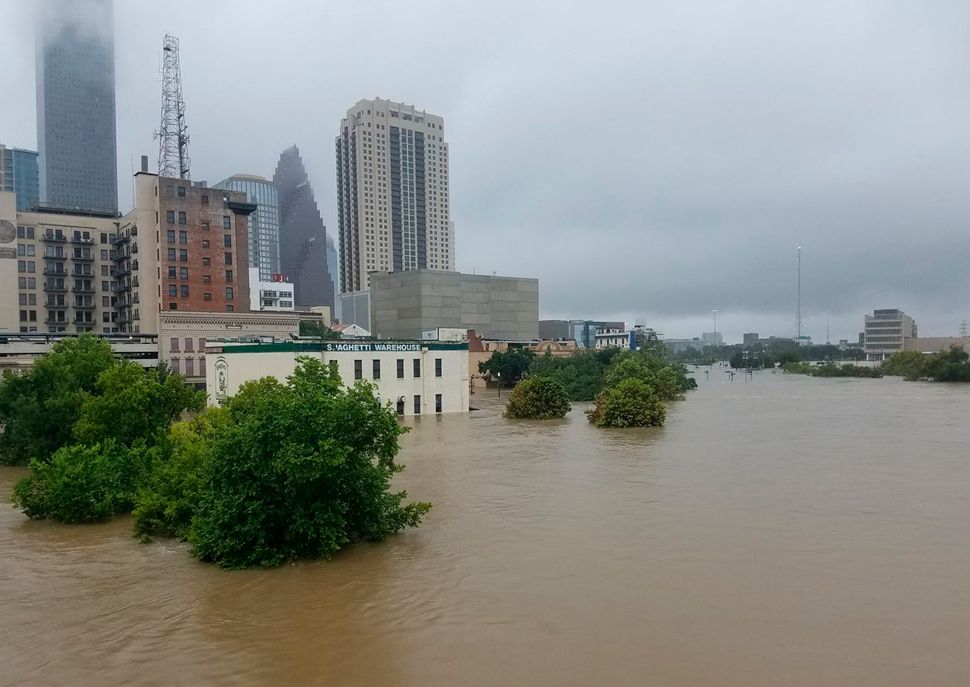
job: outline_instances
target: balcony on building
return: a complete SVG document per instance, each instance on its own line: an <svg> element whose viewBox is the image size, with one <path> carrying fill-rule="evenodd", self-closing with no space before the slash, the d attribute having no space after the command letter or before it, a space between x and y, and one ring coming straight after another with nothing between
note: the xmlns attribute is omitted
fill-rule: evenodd
<svg viewBox="0 0 970 687"><path fill-rule="evenodd" d="M61 232L56 232L48 231L41 235L40 238L41 241L50 242L62 243L67 241L67 237Z"/></svg>

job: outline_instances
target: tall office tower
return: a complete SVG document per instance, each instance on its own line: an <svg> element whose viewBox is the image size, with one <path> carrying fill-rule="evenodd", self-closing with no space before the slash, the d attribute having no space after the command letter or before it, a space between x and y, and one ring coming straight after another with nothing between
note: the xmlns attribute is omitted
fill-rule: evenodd
<svg viewBox="0 0 970 687"><path fill-rule="evenodd" d="M454 270L455 259L454 225L449 216L448 145L444 140L443 119L410 106L377 98L373 100L362 100L348 110L336 139L338 218L339 222L341 293L368 289L369 273L423 269Z"/></svg>
<svg viewBox="0 0 970 687"><path fill-rule="evenodd" d="M37 35L37 115L40 197L44 205L67 209L108 213L117 213L117 185L113 8L112 0L45 0Z"/></svg>
<svg viewBox="0 0 970 687"><path fill-rule="evenodd" d="M6 147L0 143L0 191L14 192L16 196L16 211L25 213L39 202L38 155L35 151Z"/></svg>
<svg viewBox="0 0 970 687"><path fill-rule="evenodd" d="M280 260L282 271L286 279L294 284L295 305L308 307L326 305L334 308L334 293L328 270L327 259L327 235L298 148L293 146L282 152L273 179L279 190L279 218Z"/></svg>
<svg viewBox="0 0 970 687"><path fill-rule="evenodd" d="M334 320L340 321L341 312L340 305L340 300L338 296L340 283L339 276L339 259L335 244L333 237L328 235L327 240L327 262L328 274L334 296L334 306L331 315Z"/></svg>
<svg viewBox="0 0 970 687"><path fill-rule="evenodd" d="M240 174L236 174L216 184L217 188L245 193L249 202L256 203L257 209L249 218L248 237L249 266L259 270L259 281L272 281L274 274L280 273L279 239L279 197L277 184L260 176Z"/></svg>

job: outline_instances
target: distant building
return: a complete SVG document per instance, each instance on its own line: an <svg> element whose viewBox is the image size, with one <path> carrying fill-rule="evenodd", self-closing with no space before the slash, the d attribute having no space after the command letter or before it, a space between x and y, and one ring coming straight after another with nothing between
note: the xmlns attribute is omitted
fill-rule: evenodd
<svg viewBox="0 0 970 687"><path fill-rule="evenodd" d="M917 351L925 353L932 353L946 350L954 346L961 347L970 352L970 337L962 337L925 337L911 338L904 341L904 350L911 351Z"/></svg>
<svg viewBox="0 0 970 687"><path fill-rule="evenodd" d="M332 315L338 322L341 318L339 292L340 279L339 274L339 258L334 241L331 235L327 235L327 268L331 286L331 290L334 296Z"/></svg>
<svg viewBox="0 0 970 687"><path fill-rule="evenodd" d="M249 257L249 267L258 269L258 279L267 282L273 280L273 275L281 273L279 252L280 248L279 231L280 227L279 214L279 190L275 183L259 176L242 174L236 174L214 185L217 188L245 193L248 201L257 205L255 212L249 217L247 246Z"/></svg>
<svg viewBox="0 0 970 687"><path fill-rule="evenodd" d="M390 273L372 273L370 290L370 330L379 338L419 338L423 331L439 327L474 329L484 337L497 339L534 340L538 338L538 279L528 278L476 275L430 270L413 270ZM342 308L346 319L348 304L345 300Z"/></svg>
<svg viewBox="0 0 970 687"><path fill-rule="evenodd" d="M749 346L757 344L759 341L760 335L756 332L749 332L743 334L743 346Z"/></svg>
<svg viewBox="0 0 970 687"><path fill-rule="evenodd" d="M14 192L16 196L16 211L25 212L31 209L39 203L39 181L38 154L34 151L17 148L6 147L0 143L0 191Z"/></svg>
<svg viewBox="0 0 970 687"><path fill-rule="evenodd" d="M282 275L275 275L278 279L261 280L259 276L259 269L250 266L249 271L250 297L250 310L255 311L294 311L293 290L293 284L283 280Z"/></svg>
<svg viewBox="0 0 970 687"><path fill-rule="evenodd" d="M337 182L341 293L364 291L369 287L369 274L376 272L394 272L414 270L455 270L454 228L450 213L449 192L449 150L444 138L443 118L401 103L376 98L372 100L361 100L348 110L336 138Z"/></svg>
<svg viewBox="0 0 970 687"><path fill-rule="evenodd" d="M37 360L50 352L54 344L61 340L75 336L74 334L31 334L8 334L0 338L0 377L7 372L19 372L31 368ZM157 335L132 336L126 335L102 335L108 342L114 354L118 357L135 363L147 368L154 368L159 364Z"/></svg>
<svg viewBox="0 0 970 687"><path fill-rule="evenodd" d="M691 339L665 339L660 342L665 345L670 353L675 355L689 351L702 352L705 344L700 338L695 337Z"/></svg>
<svg viewBox="0 0 970 687"><path fill-rule="evenodd" d="M595 335L597 331L603 329L615 329L626 330L625 322L617 321L572 320L539 320L539 339L562 340L571 339L575 341L578 347L591 349L596 347Z"/></svg>
<svg viewBox="0 0 970 687"><path fill-rule="evenodd" d="M721 332L703 332L701 338L704 346L719 346L723 345L723 336Z"/></svg>
<svg viewBox="0 0 970 687"><path fill-rule="evenodd" d="M909 340L917 338L917 327L915 321L908 315L897 309L877 309L870 315L865 315L864 348L867 361L881 361L900 351L905 350Z"/></svg>
<svg viewBox="0 0 970 687"><path fill-rule="evenodd" d="M115 77L113 31L113 3L109 0L51 0L37 5L42 9L37 34L36 86L40 200L44 205L65 209L114 214L118 211L117 190Z"/></svg>
<svg viewBox="0 0 970 687"><path fill-rule="evenodd" d="M297 146L293 146L282 152L273 179L278 188L279 196L279 233L281 270L287 280L294 284L296 306L301 307L328 305L333 309L335 300L327 262L327 234Z"/></svg>
<svg viewBox="0 0 970 687"><path fill-rule="evenodd" d="M598 331L595 335L595 349L616 348L630 348L630 333L617 328L606 328Z"/></svg>

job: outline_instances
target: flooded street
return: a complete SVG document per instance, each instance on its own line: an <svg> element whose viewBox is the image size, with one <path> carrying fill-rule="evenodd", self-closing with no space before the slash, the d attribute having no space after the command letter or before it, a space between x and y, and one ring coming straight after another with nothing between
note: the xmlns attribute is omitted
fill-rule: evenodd
<svg viewBox="0 0 970 687"><path fill-rule="evenodd" d="M61 526L27 520L6 502L18 469L0 467L0 685L208 684L499 685L936 686L966 684L970 661L970 387L896 380L822 379L766 373L728 383L716 369L684 402L671 404L664 429L599 430L586 423L580 404L563 422L506 421L493 394L472 396L475 413L415 420L399 458L409 467L399 480L414 498L435 503L423 526L380 544L355 546L328 562L295 564L278 570L229 572L195 562L181 543L138 544L126 519L95 526Z"/></svg>

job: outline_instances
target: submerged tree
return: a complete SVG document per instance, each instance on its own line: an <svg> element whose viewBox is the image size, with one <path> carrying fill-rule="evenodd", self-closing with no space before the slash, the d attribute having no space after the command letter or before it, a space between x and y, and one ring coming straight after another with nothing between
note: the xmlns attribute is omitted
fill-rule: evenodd
<svg viewBox="0 0 970 687"><path fill-rule="evenodd" d="M513 389L503 415L509 418L532 419L550 419L564 417L571 409L568 395L562 384L548 376L537 376L528 378L522 381Z"/></svg>
<svg viewBox="0 0 970 687"><path fill-rule="evenodd" d="M626 378L600 393L595 402L595 406L586 413L589 421L599 427L628 427L659 426L663 424L666 414L664 403L652 387L639 378Z"/></svg>
<svg viewBox="0 0 970 687"><path fill-rule="evenodd" d="M379 540L404 528L417 526L431 504L405 502L406 492L390 492L391 478L403 468L394 462L402 431L394 413L379 401L372 386L361 381L349 389L343 387L334 365L325 366L318 360L302 357L285 385L270 377L244 384L237 395L226 402L227 421L213 430L211 453L204 462L198 504L187 535L196 557L230 568L278 565L297 558L328 558L350 542Z"/></svg>

